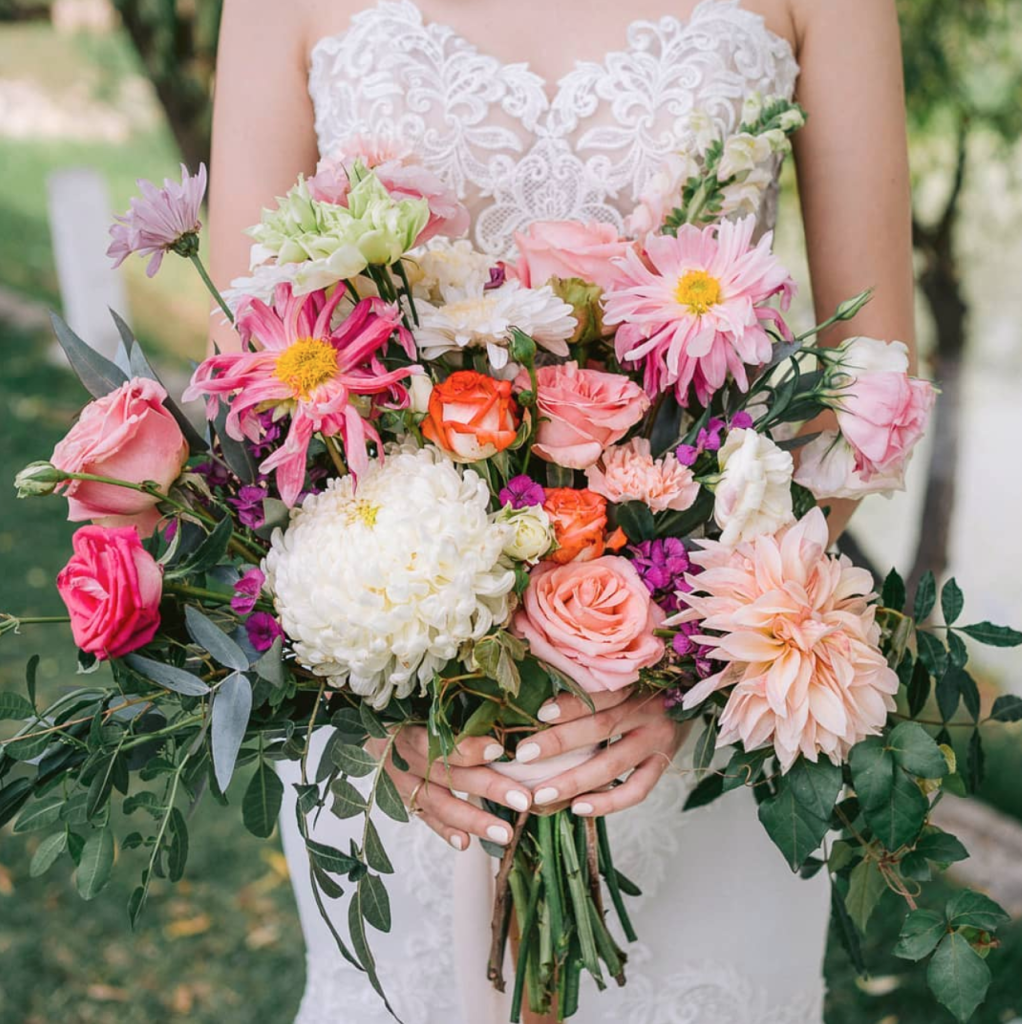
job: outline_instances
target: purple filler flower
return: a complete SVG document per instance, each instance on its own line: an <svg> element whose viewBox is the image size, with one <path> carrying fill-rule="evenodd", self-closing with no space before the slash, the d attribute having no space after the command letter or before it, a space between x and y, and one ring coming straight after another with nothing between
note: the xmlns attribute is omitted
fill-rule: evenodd
<svg viewBox="0 0 1022 1024"><path fill-rule="evenodd" d="M489 280L484 286L484 291L492 290L502 286L506 281L507 277L506 266L503 261L499 261L495 266L490 268L490 275Z"/></svg>
<svg viewBox="0 0 1022 1024"><path fill-rule="evenodd" d="M685 574L691 570L691 563L682 541L676 538L667 538L644 541L628 547L628 553L633 565L655 601L669 614L680 610L676 593L690 591L691 587L685 579Z"/></svg>
<svg viewBox="0 0 1022 1024"><path fill-rule="evenodd" d="M200 165L198 174L192 177L182 163L182 180L180 185L166 178L162 189L144 178L136 181L142 197L132 197L129 210L110 227L111 242L107 252L116 268L132 253L151 257L146 272L148 277L153 277L159 269L165 252L173 250L183 255L194 255L198 245L197 233L201 225L199 211L206 190L207 178L205 165Z"/></svg>
<svg viewBox="0 0 1022 1024"><path fill-rule="evenodd" d="M236 498L227 499L236 510L240 521L246 526L252 529L257 529L262 526L265 521L263 506L263 500L270 494L265 486L251 485L241 487Z"/></svg>
<svg viewBox="0 0 1022 1024"><path fill-rule="evenodd" d="M277 638L284 635L282 628L274 616L265 612L255 612L248 619L245 624L249 640L254 649L262 653L270 649Z"/></svg>
<svg viewBox="0 0 1022 1024"><path fill-rule="evenodd" d="M519 509L532 506L542 505L546 499L545 490L541 485L528 476L523 474L509 480L507 486L499 492L499 500L502 506L510 505L515 509Z"/></svg>
<svg viewBox="0 0 1022 1024"><path fill-rule="evenodd" d="M753 427L753 420L750 414L744 410L737 413L731 420L729 425L729 429L749 429Z"/></svg>
<svg viewBox="0 0 1022 1024"><path fill-rule="evenodd" d="M235 612L241 615L246 615L252 612L259 597L262 587L265 582L265 576L259 568L250 568L234 586L235 594L230 603Z"/></svg>

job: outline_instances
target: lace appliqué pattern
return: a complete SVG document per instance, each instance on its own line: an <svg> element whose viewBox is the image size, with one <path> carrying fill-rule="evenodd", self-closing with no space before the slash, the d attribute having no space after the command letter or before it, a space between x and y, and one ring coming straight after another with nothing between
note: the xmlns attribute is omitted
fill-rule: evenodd
<svg viewBox="0 0 1022 1024"><path fill-rule="evenodd" d="M580 62L558 82L551 100L543 80L523 63L506 64L481 52L447 26L426 22L411 0L384 0L353 17L349 31L321 40L311 53L310 86L321 153L330 154L354 135L374 134L410 145L431 169L456 190L475 215L474 241L481 250L505 257L513 250L513 233L536 219L599 220L618 227L665 156L690 142L686 120L693 108L705 109L723 132L737 126L744 97L754 91L792 96L798 69L788 43L766 29L761 17L740 7L737 0L703 0L686 22L669 15L656 21L634 21L627 31L624 49L607 55L602 62ZM763 219L772 220L771 202Z"/></svg>

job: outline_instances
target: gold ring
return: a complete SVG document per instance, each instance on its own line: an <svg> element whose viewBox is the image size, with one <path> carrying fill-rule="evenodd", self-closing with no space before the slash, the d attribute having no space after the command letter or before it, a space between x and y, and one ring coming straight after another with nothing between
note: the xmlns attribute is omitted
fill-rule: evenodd
<svg viewBox="0 0 1022 1024"><path fill-rule="evenodd" d="M413 814L423 814L422 810L416 807L416 801L419 791L426 781L425 777L420 779L417 784L414 786L409 798L408 805L409 811Z"/></svg>

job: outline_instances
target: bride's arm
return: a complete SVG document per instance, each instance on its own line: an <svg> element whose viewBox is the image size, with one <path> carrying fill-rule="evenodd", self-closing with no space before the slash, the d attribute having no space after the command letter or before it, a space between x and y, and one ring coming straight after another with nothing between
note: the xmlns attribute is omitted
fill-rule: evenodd
<svg viewBox="0 0 1022 1024"><path fill-rule="evenodd" d="M220 289L247 272L250 240L242 231L258 221L261 208L292 185L300 172L312 173L317 157L312 106L307 87L307 28L301 14L306 5L275 0L225 0L221 24L213 118L210 201L211 274ZM215 314L210 335L222 350L238 348L237 334Z"/></svg>
<svg viewBox="0 0 1022 1024"><path fill-rule="evenodd" d="M910 192L900 36L894 0L791 0L801 70L796 96L809 115L807 125L795 135L795 157L817 319L828 318L840 302L871 286L876 289L872 300L851 323L839 323L824 336L825 344L836 344L848 336L864 335L907 343L915 366L914 314ZM841 532L855 507L855 501L830 501L832 539ZM833 413L807 426L807 431L834 428Z"/></svg>

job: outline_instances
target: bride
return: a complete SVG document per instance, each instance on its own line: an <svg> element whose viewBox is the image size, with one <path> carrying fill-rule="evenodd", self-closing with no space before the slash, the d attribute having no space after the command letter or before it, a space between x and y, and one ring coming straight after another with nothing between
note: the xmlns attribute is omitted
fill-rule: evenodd
<svg viewBox="0 0 1022 1024"><path fill-rule="evenodd" d="M226 0L224 8L215 105L211 214L214 277L222 287L248 269L244 226L258 221L259 207L348 140L371 135L410 145L471 209L477 248L513 258L513 232L536 219L600 220L618 226L666 155L687 145L688 113L705 109L719 128L734 128L748 94L796 94L810 120L796 138L796 160L815 304L821 320L846 296L876 285L876 297L854 323L854 332L909 341L913 336L909 197L899 42L894 0L649 0L628 6L603 0L420 0L297 0ZM608 815L619 867L644 887L632 913L641 942L629 949L628 986L611 992L584 991L577 1020L586 1024L820 1024L824 991L821 967L829 914L828 881L795 879L756 821L751 796L741 789L707 808L681 814L686 794L684 731L650 703L622 693L604 699L595 716L565 697L540 712L551 725L519 759L536 761L607 739L617 740L597 757L528 789L485 766L503 752L486 738L464 742L449 773L436 765L428 787L424 730L404 730L399 747L410 768L394 780L420 820L390 827L383 839L397 862L392 931L374 941L382 981L405 1024L497 1024L508 1019L506 1006L485 980L492 864L472 836L502 843L510 839L502 821L459 795L484 796L515 809L568 800L578 814ZM341 960L308 890L306 853L294 825L293 792L281 825L308 948L307 986L298 1024L373 1024L391 1019L363 976ZM346 850L350 823L325 815L314 837ZM773 224L777 184L761 212L764 230ZM830 516L836 533L848 518L850 505ZM297 770L284 763L285 782L297 782ZM841 341L842 324L826 340Z"/></svg>

